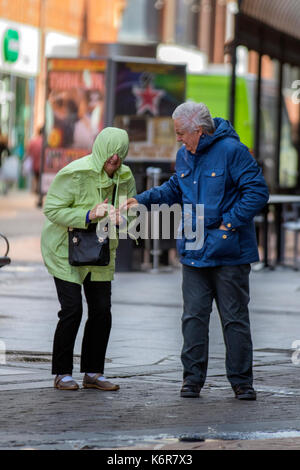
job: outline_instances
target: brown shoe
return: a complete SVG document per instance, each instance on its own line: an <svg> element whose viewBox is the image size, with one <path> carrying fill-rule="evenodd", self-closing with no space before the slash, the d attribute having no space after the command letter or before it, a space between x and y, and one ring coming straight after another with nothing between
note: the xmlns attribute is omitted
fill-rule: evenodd
<svg viewBox="0 0 300 470"><path fill-rule="evenodd" d="M106 380L99 380L99 376L100 377L104 376L103 375L99 373L94 376L95 377L90 377L89 375L85 374L83 380L83 388L95 388L104 391L116 391L120 389L119 385L112 384L112 383Z"/></svg>
<svg viewBox="0 0 300 470"><path fill-rule="evenodd" d="M60 375L55 377L54 383L54 387L60 390L77 390L79 389L79 385L73 380L65 381L65 382L61 380L65 377L69 375L67 374L64 375Z"/></svg>

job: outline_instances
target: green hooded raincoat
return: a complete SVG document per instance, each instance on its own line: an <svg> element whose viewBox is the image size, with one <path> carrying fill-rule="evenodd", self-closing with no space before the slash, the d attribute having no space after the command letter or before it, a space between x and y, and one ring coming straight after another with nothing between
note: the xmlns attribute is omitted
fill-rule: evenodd
<svg viewBox="0 0 300 470"><path fill-rule="evenodd" d="M106 266L91 266L75 267L70 265L68 259L68 227L79 228L86 228L86 213L107 198L109 203L113 203L112 199L114 186L116 185L115 206L118 207L119 197L123 200L132 197L136 194L135 180L129 167L122 164L118 170L114 173L113 178L109 177L103 168L105 161L114 154L118 154L123 162L128 152L129 142L127 132L121 129L107 127L96 137L91 154L72 162L58 172L48 191L44 207L44 213L47 218L43 228L41 240L41 248L44 261L50 274L60 279L75 283L82 284L86 276L91 271L91 281L111 281L114 275L116 250L118 243L117 237L110 239L110 264Z"/></svg>

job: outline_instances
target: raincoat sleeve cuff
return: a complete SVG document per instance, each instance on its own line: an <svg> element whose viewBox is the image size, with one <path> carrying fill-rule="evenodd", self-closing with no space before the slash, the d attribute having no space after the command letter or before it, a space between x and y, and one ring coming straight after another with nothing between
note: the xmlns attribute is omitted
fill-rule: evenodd
<svg viewBox="0 0 300 470"><path fill-rule="evenodd" d="M88 224L92 221L89 219L90 210L89 210L86 215L86 224Z"/></svg>

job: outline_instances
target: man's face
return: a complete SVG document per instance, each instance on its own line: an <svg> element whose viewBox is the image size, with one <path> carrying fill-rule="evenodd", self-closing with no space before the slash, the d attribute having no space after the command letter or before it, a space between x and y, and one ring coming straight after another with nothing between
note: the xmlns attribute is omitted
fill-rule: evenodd
<svg viewBox="0 0 300 470"><path fill-rule="evenodd" d="M195 153L199 142L200 137L202 134L202 130L201 126L198 130L190 132L185 129L180 121L181 120L175 119L174 121L174 125L177 142L183 142L181 143L185 144L187 150L193 153Z"/></svg>
<svg viewBox="0 0 300 470"><path fill-rule="evenodd" d="M122 162L121 161L120 157L116 154L113 155L107 159L104 165L104 169L109 176L112 176L116 170L120 167Z"/></svg>

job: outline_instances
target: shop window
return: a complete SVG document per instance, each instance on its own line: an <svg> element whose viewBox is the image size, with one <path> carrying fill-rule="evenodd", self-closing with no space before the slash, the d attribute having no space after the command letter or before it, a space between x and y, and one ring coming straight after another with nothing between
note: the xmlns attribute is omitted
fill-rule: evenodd
<svg viewBox="0 0 300 470"><path fill-rule="evenodd" d="M156 0L127 0L127 5L124 11L119 32L118 41L125 43L158 43L161 39L161 24L162 12L161 3Z"/></svg>
<svg viewBox="0 0 300 470"><path fill-rule="evenodd" d="M186 46L197 46L198 42L198 30L199 18L200 4L199 0L176 0L175 30L175 43Z"/></svg>

